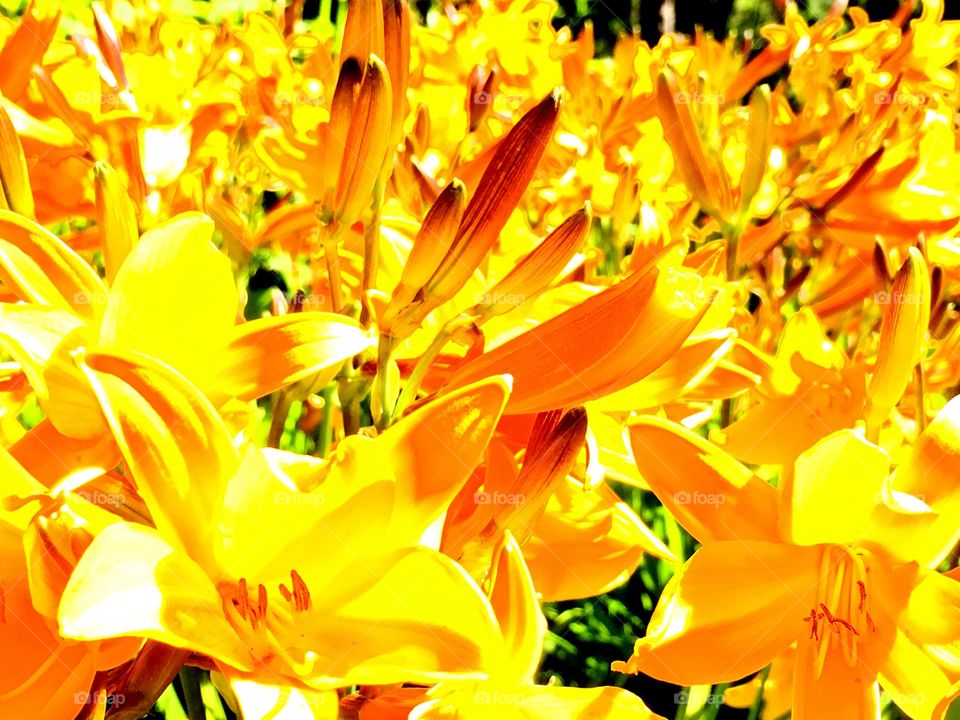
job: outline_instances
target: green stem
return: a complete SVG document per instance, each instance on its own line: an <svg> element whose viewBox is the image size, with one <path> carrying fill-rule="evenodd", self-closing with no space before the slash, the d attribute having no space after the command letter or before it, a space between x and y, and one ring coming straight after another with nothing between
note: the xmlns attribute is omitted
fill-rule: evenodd
<svg viewBox="0 0 960 720"><path fill-rule="evenodd" d="M765 686L771 670L772 665L767 665L761 672L759 678L760 683L758 691L750 710L747 720L759 720L760 714L763 706Z"/></svg>
<svg viewBox="0 0 960 720"><path fill-rule="evenodd" d="M452 335L449 326L445 326L437 335L424 353L419 359L404 386L394 409L395 416L399 417L405 408L409 406L416 398L421 383L428 371L434 359Z"/></svg>
<svg viewBox="0 0 960 720"><path fill-rule="evenodd" d="M732 225L726 228L724 233L727 237L726 264L726 282L732 282L736 280L738 271L737 256L740 236L742 232L742 228L739 223L736 225ZM720 421L722 429L728 427L733 420L734 398L726 398L721 403L721 414Z"/></svg>
<svg viewBox="0 0 960 720"><path fill-rule="evenodd" d="M354 435L358 433L360 428L360 403L358 399L352 399L342 407L344 431L344 435Z"/></svg>
<svg viewBox="0 0 960 720"><path fill-rule="evenodd" d="M333 408L333 398L336 386L331 384L324 388L320 395L324 401L322 420L319 427L318 448L318 454L321 458L325 456L332 442L333 432L332 414Z"/></svg>
<svg viewBox="0 0 960 720"><path fill-rule="evenodd" d="M688 702L678 702L674 720L685 720ZM681 689L681 691L676 695L680 696L684 696L689 700L690 687L686 687Z"/></svg>
<svg viewBox="0 0 960 720"><path fill-rule="evenodd" d="M378 179L373 188L372 215L371 221L367 224L364 234L364 259L362 275L361 298L365 300L367 291L375 287L377 273L379 261L380 237L380 229L382 210L382 181ZM361 323L366 325L369 319L369 309L366 301L361 301Z"/></svg>
<svg viewBox="0 0 960 720"><path fill-rule="evenodd" d="M701 715L699 720L714 720L719 712L720 708L723 703L723 697L730 683L721 683L716 685L711 689L710 700Z"/></svg>
<svg viewBox="0 0 960 720"><path fill-rule="evenodd" d="M381 402L382 412L377 424L378 429L382 431L390 425L396 408L395 398L389 397L389 369L393 351L396 345L396 339L389 335L381 335L378 347L378 359L376 381L376 386Z"/></svg>
<svg viewBox="0 0 960 720"><path fill-rule="evenodd" d="M279 448L286 422L291 406L291 400L285 390L280 390L277 394L276 401L273 408L273 412L266 445L272 448Z"/></svg>
<svg viewBox="0 0 960 720"><path fill-rule="evenodd" d="M916 366L914 379L915 385L915 391L917 406L916 412L917 412L916 424L918 437L923 433L926 428L925 403L924 401L925 395L925 377L922 362Z"/></svg>
<svg viewBox="0 0 960 720"><path fill-rule="evenodd" d="M194 668L189 666L184 666L179 673L179 678L184 695L186 707L185 709L189 720L205 720L206 714L201 692L200 683L201 672L198 668Z"/></svg>
<svg viewBox="0 0 960 720"><path fill-rule="evenodd" d="M339 313L342 306L340 291L342 282L341 278L338 246L341 233L341 228L338 222L333 222L319 204L316 207L317 227L326 265L331 297L331 307L335 313Z"/></svg>

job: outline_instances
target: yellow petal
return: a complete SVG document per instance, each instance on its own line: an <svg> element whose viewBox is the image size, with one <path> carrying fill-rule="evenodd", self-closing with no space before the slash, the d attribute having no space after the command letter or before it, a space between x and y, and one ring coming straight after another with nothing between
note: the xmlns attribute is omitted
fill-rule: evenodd
<svg viewBox="0 0 960 720"><path fill-rule="evenodd" d="M222 600L213 583L198 565L166 543L155 529L122 522L111 526L97 536L81 558L63 594L59 611L60 632L64 637L82 640L98 640L115 637L134 636L151 639L177 647L207 654L242 670L249 670L249 653L223 615Z"/></svg>
<svg viewBox="0 0 960 720"><path fill-rule="evenodd" d="M511 373L516 385L507 410L512 414L536 412L579 404L624 388L646 376L666 361L685 341L707 309L709 296L704 291L697 276L683 272L654 270L633 275L534 328L502 344L459 368L449 380L449 387L456 387L494 373Z"/></svg>
<svg viewBox="0 0 960 720"><path fill-rule="evenodd" d="M127 257L119 271L110 292L110 300L101 325L99 342L107 349L135 350L162 360L181 372L200 387L205 387L216 378L218 365L234 323L238 308L237 293L228 259L210 243L215 224L200 213L185 213L148 231Z"/></svg>
<svg viewBox="0 0 960 720"><path fill-rule="evenodd" d="M949 401L928 426L897 470L892 480L892 489L916 497L936 514L932 517L928 515L919 517L910 513L887 514L877 518L878 534L891 539L892 549L902 552L905 559L913 560L927 567L935 567L952 552L960 537L960 486L954 478L960 459L960 398Z"/></svg>
<svg viewBox="0 0 960 720"><path fill-rule="evenodd" d="M800 641L795 669L792 717L798 720L816 720L827 717L849 718L853 720L879 720L880 714L879 693L874 672L864 663L856 663L851 667L847 665L841 652L834 648L827 652L821 676L815 677L815 660L813 656L817 646L805 636Z"/></svg>
<svg viewBox="0 0 960 720"><path fill-rule="evenodd" d="M497 677L505 681L520 684L532 682L543 651L543 643L547 630L546 620L540 608L535 587L519 545L508 530L499 549L494 555L491 573L490 601L498 620L506 642L507 652L505 666L497 670Z"/></svg>
<svg viewBox="0 0 960 720"><path fill-rule="evenodd" d="M215 360L219 368L208 392L212 398L235 397L245 400L255 399L305 378L314 378L313 387L323 387L331 381L346 360L370 347L374 342L356 321L341 315L321 312L305 312L254 320L234 327L226 348Z"/></svg>
<svg viewBox="0 0 960 720"><path fill-rule="evenodd" d="M37 718L41 720L57 720L77 713L75 694L89 691L96 671L93 646L63 641L56 632L56 626L34 610L28 583L25 578L26 569L21 531L0 520L0 584L4 589L4 622L0 623L0 641L5 651L0 658L0 706L7 717Z"/></svg>
<svg viewBox="0 0 960 720"><path fill-rule="evenodd" d="M357 478L363 478L365 484L384 479L395 484L394 516L388 537L404 538L409 542L418 538L425 528L448 506L481 459L509 395L509 385L504 378L494 377L445 395L404 417L375 440L349 437L337 446L320 487L356 486Z"/></svg>
<svg viewBox="0 0 960 720"><path fill-rule="evenodd" d="M97 163L94 167L96 194L97 216L107 281L112 282L121 265L139 238L138 226L134 206L118 173L106 163Z"/></svg>
<svg viewBox="0 0 960 720"><path fill-rule="evenodd" d="M878 674L883 689L896 704L912 717L943 718L945 708L960 690L960 584L955 579L908 564L871 578L871 586L878 579L873 602L878 606L877 635L868 647L865 660Z"/></svg>
<svg viewBox="0 0 960 720"><path fill-rule="evenodd" d="M212 673L211 677L219 690L233 710L246 720L268 719L275 720L338 720L338 697L335 691L314 691L283 685L273 685L239 677L226 677L219 673Z"/></svg>
<svg viewBox="0 0 960 720"><path fill-rule="evenodd" d="M21 299L49 303L59 307L70 307L80 317L90 320L99 317L107 297L107 288L93 268L61 240L37 223L17 214L0 209L0 237L21 252L11 251L8 245L4 245L6 252L0 254L0 277L6 282L10 282L15 290L22 293ZM48 283L39 284L35 282L36 272L33 267L39 268L40 272L52 283L60 297L51 296ZM27 268L22 260L24 254L36 265ZM32 288L36 288L42 297L33 297Z"/></svg>
<svg viewBox="0 0 960 720"><path fill-rule="evenodd" d="M806 629L802 619L814 602L821 554L814 548L800 548L775 543L723 541L704 545L669 582L653 614L645 637L637 641L633 656L625 663L615 662L612 669L623 672L642 672L661 680L683 685L695 685L734 681L762 668L790 646Z"/></svg>
<svg viewBox="0 0 960 720"><path fill-rule="evenodd" d="M125 356L93 352L85 359L85 371L93 386L118 445L157 526L165 536L189 551L191 557L208 567L211 553L210 538L215 531L209 524L210 510L219 504L225 480L236 470L239 460L223 422L209 403L185 378L163 364L144 356Z"/></svg>
<svg viewBox="0 0 960 720"><path fill-rule="evenodd" d="M604 484L589 490L572 478L567 478L547 505L546 511L536 525L533 536L524 546L524 553L536 587L546 601L561 601L595 596L612 590L628 580L645 553L670 561L677 561L670 550L612 490Z"/></svg>
<svg viewBox="0 0 960 720"><path fill-rule="evenodd" d="M11 120L2 101L2 94L0 94L0 207L7 208L27 217L31 217L35 215L33 194L31 188L27 164L22 145Z"/></svg>
<svg viewBox="0 0 960 720"><path fill-rule="evenodd" d="M782 500L786 505L781 512L782 532L798 545L811 545L822 543L850 544L858 541L866 530L888 473L890 460L886 452L850 430L843 430L827 437L799 456L792 472L785 472L781 488Z"/></svg>
<svg viewBox="0 0 960 720"><path fill-rule="evenodd" d="M631 421L628 425L634 457L641 476L685 529L700 541L735 539L756 540L776 540L779 536L777 521L777 491L713 444L679 425L650 416Z"/></svg>
<svg viewBox="0 0 960 720"><path fill-rule="evenodd" d="M315 582L304 576L312 592L323 590L316 600L323 605L317 611L299 617L299 632L317 656L309 673L312 685L388 684L402 681L428 683L450 678L477 679L502 667L504 642L491 607L481 590L458 564L438 552L422 548L411 548L361 562L337 575Z"/></svg>
<svg viewBox="0 0 960 720"><path fill-rule="evenodd" d="M654 408L675 400L687 390L697 386L732 349L735 332L731 330L721 330L690 339L658 368L637 383L588 404L588 410L596 409L605 412L632 412L646 408Z"/></svg>
<svg viewBox="0 0 960 720"><path fill-rule="evenodd" d="M99 467L105 469L115 467L119 461L119 453L109 433L99 433L95 438L80 440L61 434L48 418L41 421L10 447L10 453L30 474L46 487L51 488L58 484L63 478L79 468ZM58 448L56 453L49 452L52 447Z"/></svg>
<svg viewBox="0 0 960 720"><path fill-rule="evenodd" d="M875 368L868 387L870 406L869 412L875 416L872 422L881 422L886 415L899 401L912 377L913 370L924 355L930 312L930 299L931 291L928 267L917 248L910 248L908 258L896 275L886 305L880 331L880 343Z"/></svg>
<svg viewBox="0 0 960 720"><path fill-rule="evenodd" d="M425 720L440 720L451 717L469 720L664 720L647 708L640 698L621 688L609 687L585 688L543 686L509 686L479 684L473 687L456 691L418 707L416 717Z"/></svg>

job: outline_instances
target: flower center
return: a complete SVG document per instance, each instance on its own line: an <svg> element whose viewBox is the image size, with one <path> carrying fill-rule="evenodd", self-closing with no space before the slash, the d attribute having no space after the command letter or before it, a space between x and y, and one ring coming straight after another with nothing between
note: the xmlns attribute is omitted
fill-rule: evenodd
<svg viewBox="0 0 960 720"><path fill-rule="evenodd" d="M841 652L845 662L851 668L857 663L859 643L869 634L877 630L870 613L871 601L868 590L869 572L864 551L838 545L825 546L822 554L816 604L803 620L811 625L809 638L813 641L815 677L820 678L828 652L831 647Z"/></svg>
<svg viewBox="0 0 960 720"><path fill-rule="evenodd" d="M296 660L289 655L288 641L295 635L296 615L309 611L312 606L311 596L306 584L296 570L290 570L290 587L280 582L278 589L282 602L275 599L273 603L267 588L264 584L252 586L245 577L235 583L229 582L220 586L224 615L259 663L267 665L277 662L282 666L294 664Z"/></svg>

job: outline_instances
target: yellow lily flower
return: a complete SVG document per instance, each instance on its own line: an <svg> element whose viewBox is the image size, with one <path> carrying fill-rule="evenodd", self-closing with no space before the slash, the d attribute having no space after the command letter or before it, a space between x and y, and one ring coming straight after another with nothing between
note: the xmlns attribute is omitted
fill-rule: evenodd
<svg viewBox="0 0 960 720"><path fill-rule="evenodd" d="M613 665L619 671L643 672L673 683L694 684L734 681L767 665L794 643L798 643L793 686L793 716L802 720L829 716L879 718L878 682L896 704L913 717L942 718L960 686L960 590L953 581L932 570L960 539L954 458L960 453L960 401L953 400L929 426L913 452L891 477L889 457L883 450L848 429L832 434L801 454L776 490L717 448L681 427L653 418L637 419L630 430L639 469L657 495L703 545L666 586L649 626L630 659Z"/></svg>
<svg viewBox="0 0 960 720"><path fill-rule="evenodd" d="M80 439L98 437L106 431L92 391L73 365L68 353L83 346L139 352L159 359L182 372L205 391L218 406L231 397L250 400L315 374L320 385L330 381L344 360L369 347L372 341L354 320L329 313L305 312L235 324L240 303L228 260L212 245L213 222L199 213L183 214L146 232L123 261L109 290L91 267L59 239L34 222L0 210L1 246L0 271L26 304L0 305L0 341L23 366L49 420L61 434Z"/></svg>
<svg viewBox="0 0 960 720"><path fill-rule="evenodd" d="M373 684L483 676L502 659L502 640L490 604L462 568L438 552L418 545L418 539L449 503L482 454L509 393L505 380L494 377L418 410L375 439L352 436L339 444L328 461L235 447L214 409L184 377L152 359L91 353L85 365L125 459L157 527L118 522L96 537L69 580L59 608L60 631L67 638L145 637L209 655L225 675L322 690L356 683Z"/></svg>
<svg viewBox="0 0 960 720"><path fill-rule="evenodd" d="M508 530L492 557L488 575L488 593L509 649L508 658L489 680L480 682L447 681L428 689L412 688L388 689L370 699L349 695L342 703L345 709L359 707L359 716L364 719L397 720L410 717L425 718L530 718L582 720L594 719L633 718L640 720L658 720L660 716L653 714L638 697L620 688L570 688L534 685L533 675L539 664L547 623L540 610L536 592L518 544Z"/></svg>
<svg viewBox="0 0 960 720"><path fill-rule="evenodd" d="M93 679L98 671L112 668L129 659L137 651L137 641L78 642L62 638L57 632L56 611L68 576L93 537L119 519L68 491L52 495L23 469L6 450L0 448L0 464L3 474L2 490L3 508L0 512L0 641L5 649L0 675L0 712L9 717L35 717L41 720L55 720L76 715L81 706L98 699Z"/></svg>

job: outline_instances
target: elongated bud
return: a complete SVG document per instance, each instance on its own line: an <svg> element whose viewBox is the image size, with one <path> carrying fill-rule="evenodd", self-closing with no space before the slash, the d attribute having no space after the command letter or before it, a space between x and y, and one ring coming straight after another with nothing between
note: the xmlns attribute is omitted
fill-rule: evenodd
<svg viewBox="0 0 960 720"><path fill-rule="evenodd" d="M868 181L879 164L886 149L885 147L881 147L865 159L846 182L824 202L819 211L821 215L824 215L848 197L852 195Z"/></svg>
<svg viewBox="0 0 960 720"><path fill-rule="evenodd" d="M97 216L106 272L107 281L111 283L120 266L138 240L139 235L135 208L118 173L107 163L99 162L94 165Z"/></svg>
<svg viewBox="0 0 960 720"><path fill-rule="evenodd" d="M740 185L740 213L748 212L752 200L760 186L769 159L772 129L772 117L770 107L770 88L765 85L755 89L751 98L745 164Z"/></svg>
<svg viewBox="0 0 960 720"><path fill-rule="evenodd" d="M520 119L502 140L482 177L472 198L467 207L459 229L447 255L430 282L428 291L433 297L449 299L462 287L482 261L495 242L526 189L553 134L560 107L560 90L555 90Z"/></svg>
<svg viewBox="0 0 960 720"><path fill-rule="evenodd" d="M881 238L877 238L874 245L874 250L872 255L873 267L876 276L879 281L881 286L885 288L890 282L893 276L890 266L887 252L885 244Z"/></svg>
<svg viewBox="0 0 960 720"><path fill-rule="evenodd" d="M110 69L119 86L119 89L125 89L129 87L122 58L119 42L114 25L109 15L99 2L93 2L91 8L93 12L98 46L106 64Z"/></svg>
<svg viewBox="0 0 960 720"><path fill-rule="evenodd" d="M700 138L689 106L689 95L681 91L678 78L672 70L665 68L660 74L657 84L657 102L665 137L674 155L675 165L694 200L710 215L720 216L718 205L711 190L710 175L709 169Z"/></svg>
<svg viewBox="0 0 960 720"><path fill-rule="evenodd" d="M5 99L0 94L0 208L12 210L33 219L35 212L34 202L28 173L28 169L22 145L5 106Z"/></svg>
<svg viewBox="0 0 960 720"><path fill-rule="evenodd" d="M340 55L341 63L350 58L355 58L364 64L372 54L380 58L384 57L384 12L381 0L351 0L348 7Z"/></svg>
<svg viewBox="0 0 960 720"><path fill-rule="evenodd" d="M381 320L381 332L403 337L429 313L429 309L424 310L422 304L422 290L441 262L460 224L466 205L466 188L461 181L454 179L444 189L427 213L415 238L411 252L403 269L400 282L394 291L387 309Z"/></svg>
<svg viewBox="0 0 960 720"><path fill-rule="evenodd" d="M479 314L486 317L502 314L511 310L539 293L563 270L574 255L583 245L591 225L593 215L588 203L584 208L570 216L546 238L489 291L480 305Z"/></svg>
<svg viewBox="0 0 960 720"><path fill-rule="evenodd" d="M552 411L538 414L537 418L531 433L523 466L516 481L516 496L523 497L524 501L513 506L504 527L512 532L519 543L523 544L532 535L534 527L546 508L547 501L557 486L570 472L586 437L587 423L586 411L580 406L567 411Z"/></svg>
<svg viewBox="0 0 960 720"><path fill-rule="evenodd" d="M931 313L939 303L943 289L944 277L944 272L941 265L933 265L931 268L931 284L930 299Z"/></svg>
<svg viewBox="0 0 960 720"><path fill-rule="evenodd" d="M401 276L401 283L409 287L419 289L427 282L439 266L461 222L466 206L466 188L460 180L454 179L443 190L428 212L414 241L413 247Z"/></svg>
<svg viewBox="0 0 960 720"><path fill-rule="evenodd" d="M499 75L495 66L486 71L482 65L476 65L470 75L468 81L467 109L469 117L469 131L473 132L477 129L485 116L491 111L496 90L499 83Z"/></svg>
<svg viewBox="0 0 960 720"><path fill-rule="evenodd" d="M347 226L359 219L366 207L370 204L373 187L379 175L388 144L390 127L392 98L389 78L383 62L372 55L367 64L357 99L354 105L349 128L346 139L336 192L335 208L335 218Z"/></svg>
<svg viewBox="0 0 960 720"><path fill-rule="evenodd" d="M880 294L879 298L886 301L880 332L880 342L875 368L868 387L869 415L884 416L897 405L911 379L914 368L922 359L926 346L926 335L929 323L931 288L927 265L918 249L911 247L907 259L895 276L890 293L886 295Z"/></svg>
<svg viewBox="0 0 960 720"><path fill-rule="evenodd" d="M384 0L383 9L384 44L384 61L388 70L393 94L390 144L395 147L403 142L403 124L407 114L407 105L406 96L409 78L411 32L409 7L406 0Z"/></svg>
<svg viewBox="0 0 960 720"><path fill-rule="evenodd" d="M416 112L412 137L411 135L413 149L417 155L422 156L429 146L430 141L431 129L429 113L428 107L423 104L418 104Z"/></svg>
<svg viewBox="0 0 960 720"><path fill-rule="evenodd" d="M60 88L43 68L35 65L32 72L38 90L45 105L68 126L73 134L85 142L89 142L90 134L87 129L87 123L79 113L72 106Z"/></svg>
<svg viewBox="0 0 960 720"><path fill-rule="evenodd" d="M43 0L32 0L28 5L14 31L7 39L0 52L0 93L17 103L28 88L33 66L41 64L43 56L55 36L61 15L59 3Z"/></svg>
<svg viewBox="0 0 960 720"><path fill-rule="evenodd" d="M616 228L622 228L632 223L638 213L640 183L634 178L635 168L631 165L626 165L619 173L618 183L614 192L612 214Z"/></svg>
<svg viewBox="0 0 960 720"><path fill-rule="evenodd" d="M363 68L355 58L349 58L341 66L331 105L330 116L325 135L326 142L320 149L325 177L332 178L324 190L323 205L332 212L336 187L335 183L340 171L344 156L344 148L347 141L355 103L363 78Z"/></svg>
<svg viewBox="0 0 960 720"><path fill-rule="evenodd" d="M458 529L444 538L443 550L461 563L474 575L478 569L489 565L492 553L505 531L509 531L521 545L529 539L537 522L546 509L546 503L557 487L571 471L586 437L587 423L586 411L580 406L567 411L555 410L538 413L527 442L523 466L502 493L504 497L514 498L517 502L492 504L486 513L476 513Z"/></svg>

